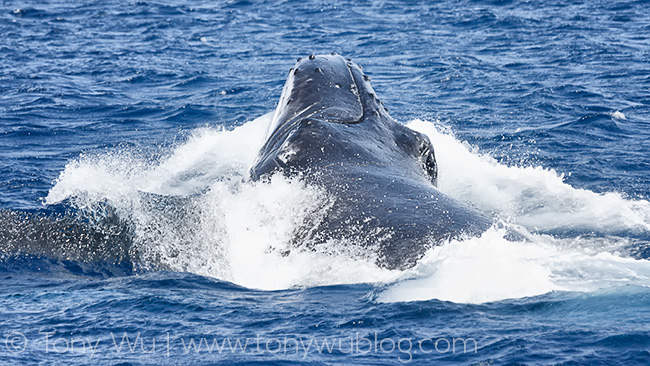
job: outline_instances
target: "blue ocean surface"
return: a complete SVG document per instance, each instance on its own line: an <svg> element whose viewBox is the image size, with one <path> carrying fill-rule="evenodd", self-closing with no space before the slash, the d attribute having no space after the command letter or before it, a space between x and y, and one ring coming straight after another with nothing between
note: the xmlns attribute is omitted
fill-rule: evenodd
<svg viewBox="0 0 650 366"><path fill-rule="evenodd" d="M650 363L650 2L644 1L273 1L1 1L0 13L0 363L10 365L164 365L257 364L588 365L646 365ZM439 190L478 209L495 220L495 226L479 237L454 240L429 250L412 269L388 270L346 249L354 237L332 242L329 251L293 250L287 254L293 232L313 214L324 193L296 179L277 177L265 183L249 182L247 174L261 146L290 68L298 57L337 52L361 65L394 118L430 137L439 163ZM505 225L527 232L525 241L506 241Z"/></svg>

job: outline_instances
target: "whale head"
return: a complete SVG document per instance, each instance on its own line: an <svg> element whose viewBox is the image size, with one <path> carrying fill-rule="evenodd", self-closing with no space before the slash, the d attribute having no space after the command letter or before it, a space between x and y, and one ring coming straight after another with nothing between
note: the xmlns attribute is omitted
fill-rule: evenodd
<svg viewBox="0 0 650 366"><path fill-rule="evenodd" d="M387 111L375 94L370 83L370 78L364 74L361 67L352 61L334 53L330 55L311 55L305 58L300 58L291 70L286 82L280 99L267 133L267 139L279 129L286 128L303 119L310 118L334 123L351 124L360 123L366 115L383 113L387 115Z"/></svg>
<svg viewBox="0 0 650 366"><path fill-rule="evenodd" d="M256 180L263 174L289 168L296 170L328 165L333 163L358 165L385 165L395 161L412 160L424 167L432 182L436 183L437 169L431 144L426 136L411 130L394 120L375 93L368 77L359 65L333 52L329 55L311 55L305 58L300 58L290 72L268 130L265 143L251 171L251 177Z"/></svg>

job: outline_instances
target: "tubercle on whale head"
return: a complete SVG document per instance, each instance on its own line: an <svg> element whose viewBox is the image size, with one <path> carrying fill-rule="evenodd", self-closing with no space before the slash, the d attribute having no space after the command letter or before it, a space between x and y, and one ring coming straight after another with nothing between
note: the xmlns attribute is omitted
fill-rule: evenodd
<svg viewBox="0 0 650 366"><path fill-rule="evenodd" d="M363 70L362 66L348 59L347 63L349 68L355 79L362 103L363 102L364 114L369 115L373 114L376 116L382 115L386 117L390 118L388 108L385 107L383 101L378 97L371 84L371 79Z"/></svg>

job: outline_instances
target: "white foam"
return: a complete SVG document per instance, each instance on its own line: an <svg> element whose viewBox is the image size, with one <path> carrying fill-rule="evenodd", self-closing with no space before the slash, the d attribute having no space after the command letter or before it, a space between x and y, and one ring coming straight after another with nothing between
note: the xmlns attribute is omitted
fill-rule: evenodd
<svg viewBox="0 0 650 366"><path fill-rule="evenodd" d="M551 270L544 265L544 260L556 255L557 251L552 247L548 247L509 242L503 238L503 233L496 230L490 230L481 237L460 242L456 241L431 250L418 266L422 272L419 278L398 283L380 294L378 300L383 302L425 300L436 299L456 302L475 303L537 295L556 290L563 289L551 281Z"/></svg>
<svg viewBox="0 0 650 366"><path fill-rule="evenodd" d="M532 241L514 242L504 239L505 231L492 229L479 238L474 238L460 242L454 241L429 251L416 267L420 272L415 278L394 284L378 295L377 300L381 302L414 301L435 299L463 303L480 303L540 295L553 291L594 291L598 289L632 284L650 286L650 261L622 257L608 252L601 252L589 248L598 245L613 246L617 244L609 239L606 243L582 242L579 238L559 240L546 236L533 236Z"/></svg>
<svg viewBox="0 0 650 366"><path fill-rule="evenodd" d="M532 230L579 229L603 234L600 239L575 238L559 240L547 235L531 234L528 243L511 242L504 239L502 230L492 229L479 238L451 242L432 249L412 270L392 271L376 267L372 255L347 244L355 238L341 238L312 249L297 248L291 243L297 231L315 229L319 218L334 198L297 180L276 176L267 184L247 181L248 172L258 153L272 120L270 113L233 130L199 128L163 158L153 160L133 151L124 150L81 156L68 164L45 199L49 204L69 200L74 205L91 212L102 203L108 203L136 227L136 242L141 258L152 265L214 277L252 288L269 289L355 283L376 283L388 287L378 295L378 301L401 301L438 299L461 302L481 302L535 295L558 290L590 291L599 288L629 283L650 285L650 267L647 261L620 257L611 253L626 240L605 235L622 231L650 231L650 203L643 200L629 200L616 193L599 194L571 187L554 170L537 167L511 167L500 164L434 123L417 120L408 123L409 127L427 134L433 142L439 167L439 187L444 193ZM170 195L175 201L165 204Z"/></svg>
<svg viewBox="0 0 650 366"><path fill-rule="evenodd" d="M617 111L612 112L611 115L614 119L625 120L626 118L625 114L617 110Z"/></svg>
<svg viewBox="0 0 650 366"><path fill-rule="evenodd" d="M415 119L407 124L410 128L428 135L435 148L436 159L439 165L439 188L446 194L474 205L484 212L491 212L532 229L548 230L569 229L590 230L607 233L625 230L650 231L650 202L643 200L629 200L614 192L602 194L572 187L563 181L564 176L551 169L536 167L507 166L499 163L488 155L482 154L468 144L457 140L449 131L445 131L434 123Z"/></svg>
<svg viewBox="0 0 650 366"><path fill-rule="evenodd" d="M223 178L235 179L246 176L263 142L264 131L271 117L269 113L230 131L219 129L202 128L194 131L185 143L178 146L164 160L152 162L132 151L125 150L96 155L82 155L68 163L46 198L46 204L54 204L69 198L73 198L78 206L85 207L103 199L119 207L126 200L137 198L138 192L146 192L164 195L188 195L196 193L207 188L216 180Z"/></svg>

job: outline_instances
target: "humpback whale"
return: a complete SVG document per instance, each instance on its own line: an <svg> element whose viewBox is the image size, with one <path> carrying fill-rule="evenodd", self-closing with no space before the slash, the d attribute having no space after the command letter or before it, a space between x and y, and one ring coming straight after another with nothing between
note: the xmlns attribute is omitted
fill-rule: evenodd
<svg viewBox="0 0 650 366"><path fill-rule="evenodd" d="M375 250L378 265L391 269L401 269L413 266L430 247L454 238L479 235L492 225L492 221L470 206L443 194L436 188L438 171L433 147L427 136L412 130L393 119L371 86L370 79L357 64L334 53L330 55L311 55L298 61L290 71L264 143L250 172L252 180L264 180L274 174L282 174L289 177L298 176L307 183L321 188L334 198L332 203L323 208L324 214L316 224L316 230L303 230L298 242L306 245L323 244L330 240L351 239L349 244Z"/></svg>

